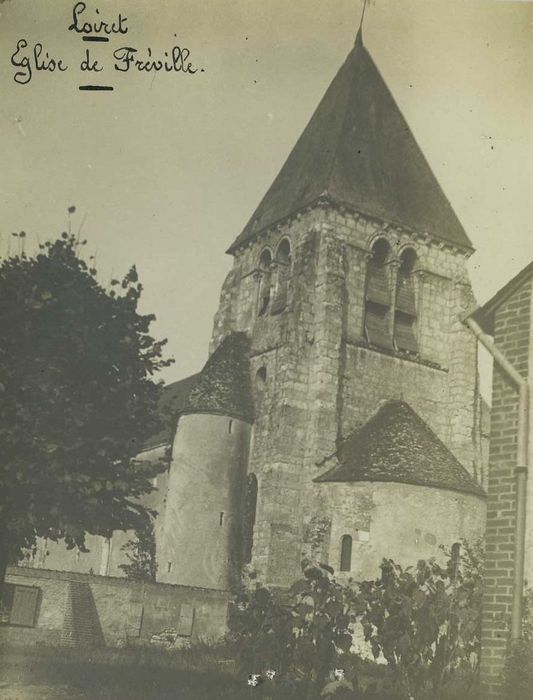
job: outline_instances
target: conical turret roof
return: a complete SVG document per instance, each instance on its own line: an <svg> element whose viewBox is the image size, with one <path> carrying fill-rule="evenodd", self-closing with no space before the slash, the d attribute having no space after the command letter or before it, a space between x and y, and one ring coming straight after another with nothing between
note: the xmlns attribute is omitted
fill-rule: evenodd
<svg viewBox="0 0 533 700"><path fill-rule="evenodd" d="M186 414L202 413L228 416L249 422L253 422L254 414L249 359L250 345L249 340L244 333L236 332L227 336L213 353L202 370L197 377L181 413Z"/></svg>
<svg viewBox="0 0 533 700"><path fill-rule="evenodd" d="M472 249L472 244L442 190L388 88L364 45L360 31L353 49L340 69L277 177L241 234L229 249L230 254L262 230L326 196L333 202L346 205L362 213L405 226L420 233L426 233L462 248Z"/></svg>

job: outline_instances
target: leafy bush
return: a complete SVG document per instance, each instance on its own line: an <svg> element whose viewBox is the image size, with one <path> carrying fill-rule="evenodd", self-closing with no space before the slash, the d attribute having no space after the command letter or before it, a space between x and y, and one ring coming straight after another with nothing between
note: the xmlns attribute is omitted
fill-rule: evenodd
<svg viewBox="0 0 533 700"><path fill-rule="evenodd" d="M505 668L503 681L504 697L508 700L530 700L533 686L533 645L531 641L525 640L521 640L512 646L508 655Z"/></svg>
<svg viewBox="0 0 533 700"><path fill-rule="evenodd" d="M263 673L269 668L276 670L276 697L309 698L321 696L336 697L333 692L349 697L382 700L456 700L475 697L477 690L477 668L480 645L482 562L481 547L464 544L461 550L453 548L444 567L433 561L420 561L415 568L402 568L391 560L383 560L379 579L344 585L336 581L330 568L323 566L304 566L304 576L287 591L271 590L260 584L248 585L237 598L230 617L231 638L235 641L242 674ZM359 623L375 659L386 663L385 677L363 692L358 681L362 676L364 661L353 652L354 634ZM330 678L333 668L344 668L347 684L336 687Z"/></svg>
<svg viewBox="0 0 533 700"><path fill-rule="evenodd" d="M523 638L510 647L505 666L503 681L504 697L509 700L530 700L533 686L533 588L526 593L524 604Z"/></svg>
<svg viewBox="0 0 533 700"><path fill-rule="evenodd" d="M304 566L302 579L296 581L288 591L270 590L259 583L251 590L245 590L237 597L230 616L230 636L236 643L242 676L252 673L265 674L270 669L275 670L276 697L315 697L328 679L333 668L342 667L348 677L354 677L353 663L357 658L350 654L355 613L359 606L357 591L336 582L329 567Z"/></svg>
<svg viewBox="0 0 533 700"><path fill-rule="evenodd" d="M419 561L416 568L403 569L391 560L383 560L380 579L360 583L360 591L366 610L360 618L366 639L371 645L375 658L384 657L393 673L397 693L400 698L444 698L452 681L459 676L468 678L470 688L476 682L480 645L482 578L482 559L480 545L470 546L464 544L461 550L455 549L449 556L446 567L442 567L433 561Z"/></svg>
<svg viewBox="0 0 533 700"><path fill-rule="evenodd" d="M124 553L129 563L118 565L128 580L155 582L157 570L156 549L156 543L152 520L146 527L136 532L134 537L126 542L121 549Z"/></svg>

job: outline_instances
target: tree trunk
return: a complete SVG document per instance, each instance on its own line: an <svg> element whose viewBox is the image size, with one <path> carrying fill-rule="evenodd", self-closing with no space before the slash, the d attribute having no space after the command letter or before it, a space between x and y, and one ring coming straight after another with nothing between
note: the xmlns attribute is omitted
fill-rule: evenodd
<svg viewBox="0 0 533 700"><path fill-rule="evenodd" d="M6 571L8 566L11 562L10 557L10 551L8 535L7 531L0 522L0 585L4 583L5 579Z"/></svg>
<svg viewBox="0 0 533 700"><path fill-rule="evenodd" d="M8 564L8 560L3 543L0 542L0 585L4 584L6 572Z"/></svg>

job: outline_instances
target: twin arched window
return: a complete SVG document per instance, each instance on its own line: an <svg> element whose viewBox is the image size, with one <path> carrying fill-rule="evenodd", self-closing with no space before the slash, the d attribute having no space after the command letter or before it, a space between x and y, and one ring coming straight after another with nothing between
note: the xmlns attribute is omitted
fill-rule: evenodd
<svg viewBox="0 0 533 700"><path fill-rule="evenodd" d="M391 266L391 247L386 239L379 239L373 244L368 265L365 305L365 334L370 345L389 350L399 350L414 354L418 352L416 336L416 323L417 317L414 284L412 275L417 259L416 252L411 248L405 248L400 255L396 266Z"/></svg>
<svg viewBox="0 0 533 700"><path fill-rule="evenodd" d="M285 238L279 244L273 261L271 250L266 248L262 251L259 262L260 279L259 285L258 316L269 314L274 315L280 313L287 307L288 290L292 261L290 241Z"/></svg>

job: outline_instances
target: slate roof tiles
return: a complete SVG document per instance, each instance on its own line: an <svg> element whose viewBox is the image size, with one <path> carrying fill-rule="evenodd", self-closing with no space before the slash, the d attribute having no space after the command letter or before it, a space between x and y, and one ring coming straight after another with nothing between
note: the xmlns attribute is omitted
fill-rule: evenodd
<svg viewBox="0 0 533 700"><path fill-rule="evenodd" d="M252 423L254 418L254 408L253 404L249 362L250 342L244 333L234 332L227 336L210 357L197 379L189 394L182 413L202 413L223 415L243 420Z"/></svg>
<svg viewBox="0 0 533 700"><path fill-rule="evenodd" d="M338 464L314 481L318 482L395 482L446 489L483 496L485 492L431 429L409 405L402 401L393 400L384 404L370 420L352 434L340 447L337 454Z"/></svg>
<svg viewBox="0 0 533 700"><path fill-rule="evenodd" d="M399 224L421 233L426 232L439 239L466 249L472 249L472 244L435 177L400 110L363 43L360 33L353 49L340 69L276 178L243 231L227 251L231 253L265 229L315 202L322 197L385 221Z"/></svg>
<svg viewBox="0 0 533 700"><path fill-rule="evenodd" d="M249 355L250 345L247 336L243 333L231 333L222 342L207 361L201 372L164 387L159 404L159 409L165 428L148 440L142 448L146 450L172 443L178 417L185 414L206 414L221 415L253 422L254 414L250 374Z"/></svg>

